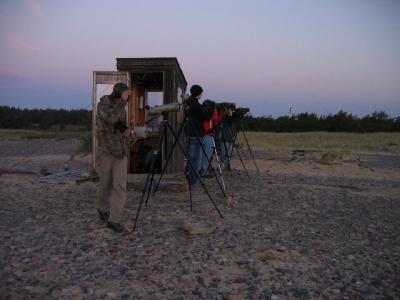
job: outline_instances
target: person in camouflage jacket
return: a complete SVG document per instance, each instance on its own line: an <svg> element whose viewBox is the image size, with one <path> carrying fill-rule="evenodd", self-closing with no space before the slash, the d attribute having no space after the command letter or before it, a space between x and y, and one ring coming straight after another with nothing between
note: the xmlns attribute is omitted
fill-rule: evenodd
<svg viewBox="0 0 400 300"><path fill-rule="evenodd" d="M107 222L107 226L117 232L122 232L126 231L123 225L120 224L119 219L126 200L127 162L129 154L129 147L131 134L131 130L128 126L125 108L129 97L129 89L127 85L123 83L118 83L114 85L112 94L103 96L97 106L96 123L97 128L96 132L98 144L97 153L97 168L100 180L96 203L96 207L101 221Z"/></svg>
<svg viewBox="0 0 400 300"><path fill-rule="evenodd" d="M124 156L129 154L129 139L124 136L122 132L115 128L115 124L122 124L127 126L127 120L125 108L127 101L120 98L115 98L111 95L106 95L101 98L97 108L97 115L96 124L97 128L98 154L99 156L106 155L112 155L118 158L122 159Z"/></svg>

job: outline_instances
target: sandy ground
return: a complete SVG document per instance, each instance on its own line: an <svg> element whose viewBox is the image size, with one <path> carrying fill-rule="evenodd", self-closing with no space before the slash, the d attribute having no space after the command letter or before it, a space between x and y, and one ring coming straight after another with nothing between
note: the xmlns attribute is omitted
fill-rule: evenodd
<svg viewBox="0 0 400 300"><path fill-rule="evenodd" d="M0 169L11 171L0 175L0 283L0 299L291 299L400 299L400 155L384 153L355 153L329 163L320 161L318 150L295 153L290 151L274 152L255 151L260 174L258 175L247 154L243 153L249 176L245 172L239 160L233 160L233 171L224 174L229 194L233 194L236 203L233 209L224 204L223 197L214 178L205 181L224 218L220 218L210 201L200 187L194 188L193 213L189 209L188 192L158 192L142 213L137 231L127 235L115 234L98 221L94 205L96 182L48 184L39 182L39 175L19 172L38 172L44 168L50 173L90 168L90 157L76 157L70 160L70 154L78 145L77 140L2 140L0 144ZM137 185L130 183L123 221L128 227L132 226L140 195ZM188 236L182 229L183 224L197 221L210 223L218 227L213 234Z"/></svg>

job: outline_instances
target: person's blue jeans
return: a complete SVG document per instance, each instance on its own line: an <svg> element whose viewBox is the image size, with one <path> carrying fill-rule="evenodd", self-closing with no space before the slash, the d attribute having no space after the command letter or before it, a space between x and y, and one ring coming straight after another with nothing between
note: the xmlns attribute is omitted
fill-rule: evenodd
<svg viewBox="0 0 400 300"><path fill-rule="evenodd" d="M214 148L213 141L213 136L209 135L205 135L203 138L203 142L204 150L206 151L201 151L202 153L202 163L200 172L201 176L208 176L209 174L209 161L211 160L213 152L213 146Z"/></svg>
<svg viewBox="0 0 400 300"><path fill-rule="evenodd" d="M221 168L223 168L228 164L229 164L230 155L232 150L233 143L229 143L227 142L221 144L221 154L220 156Z"/></svg>
<svg viewBox="0 0 400 300"><path fill-rule="evenodd" d="M189 160L186 165L186 172L188 177L189 185L194 185L198 180L198 176L197 178L196 172L199 174L201 168L202 162L202 157L203 157L201 145L201 138L197 139L197 137L189 137L188 150L188 158L191 162L193 164L189 164Z"/></svg>

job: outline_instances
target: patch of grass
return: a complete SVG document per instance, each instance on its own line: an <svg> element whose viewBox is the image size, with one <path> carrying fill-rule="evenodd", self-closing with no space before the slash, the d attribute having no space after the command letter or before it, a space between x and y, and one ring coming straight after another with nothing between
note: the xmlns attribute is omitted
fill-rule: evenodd
<svg viewBox="0 0 400 300"><path fill-rule="evenodd" d="M400 132L368 133L324 132L310 132L288 133L262 132L245 132L249 142L250 146L255 149L270 150L283 150L304 149L308 150L345 151L385 151L393 153L400 153ZM245 143L242 133L238 137L238 143Z"/></svg>
<svg viewBox="0 0 400 300"><path fill-rule="evenodd" d="M327 152L324 152L321 157L321 161L328 162L332 162L338 158L340 158L340 156L337 152L331 151Z"/></svg>
<svg viewBox="0 0 400 300"><path fill-rule="evenodd" d="M87 154L91 153L92 149L92 136L90 132L86 132L81 138L80 137L81 143L77 149L73 152L73 155L83 154Z"/></svg>
<svg viewBox="0 0 400 300"><path fill-rule="evenodd" d="M24 129L0 129L0 140L11 139L13 140L18 139L69 139L74 138L81 139L88 132L82 131L75 131L53 130L46 130Z"/></svg>
<svg viewBox="0 0 400 300"><path fill-rule="evenodd" d="M257 270L255 266L254 265L246 264L245 267L246 270L251 273L256 272L257 272Z"/></svg>
<svg viewBox="0 0 400 300"><path fill-rule="evenodd" d="M325 164L331 164L338 160L342 160L344 155L346 154L350 154L350 152L348 151L325 151L327 152L323 152L319 161L320 163Z"/></svg>
<svg viewBox="0 0 400 300"><path fill-rule="evenodd" d="M261 261L266 264L270 263L269 262L269 261L277 259L275 257L267 253L261 257Z"/></svg>
<svg viewBox="0 0 400 300"><path fill-rule="evenodd" d="M345 185L335 185L335 187L347 189L349 189L357 191L361 191L363 190L355 186Z"/></svg>

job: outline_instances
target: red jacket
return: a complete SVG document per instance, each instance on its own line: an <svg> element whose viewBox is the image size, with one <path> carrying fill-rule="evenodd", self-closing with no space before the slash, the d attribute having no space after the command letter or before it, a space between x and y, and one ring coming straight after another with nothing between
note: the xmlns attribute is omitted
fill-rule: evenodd
<svg viewBox="0 0 400 300"><path fill-rule="evenodd" d="M219 122L224 118L223 114L219 112L217 108L215 108L212 115L211 119L209 120L204 121L203 128L204 128L204 132L205 134L209 134L216 125Z"/></svg>

